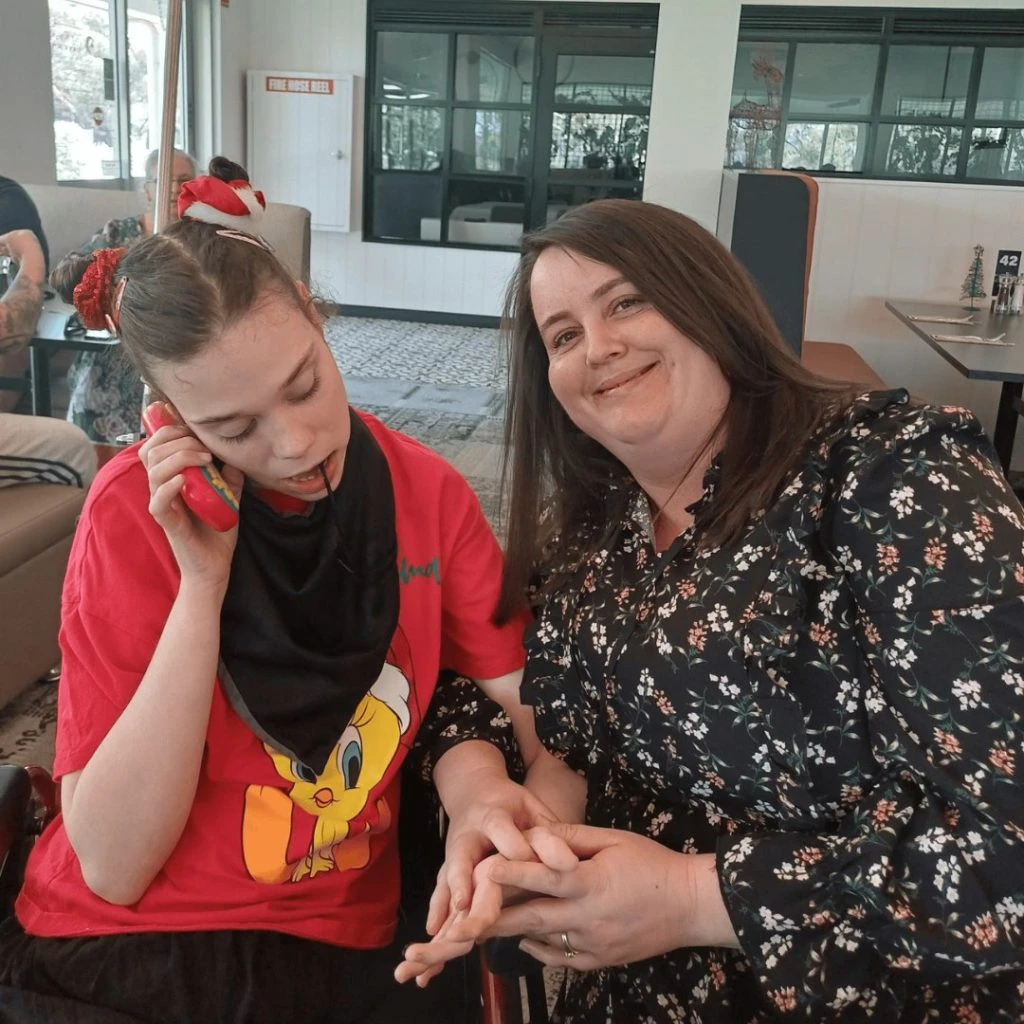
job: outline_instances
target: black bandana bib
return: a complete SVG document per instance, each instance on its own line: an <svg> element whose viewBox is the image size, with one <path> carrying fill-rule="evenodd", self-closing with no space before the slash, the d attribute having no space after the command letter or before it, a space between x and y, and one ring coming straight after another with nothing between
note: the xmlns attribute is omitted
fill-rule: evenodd
<svg viewBox="0 0 1024 1024"><path fill-rule="evenodd" d="M332 750L360 702L378 678L398 622L399 591L393 486L386 457L367 427L351 412L351 431L341 484L336 492L313 504L309 515L282 516L248 491L241 498L239 534L221 617L220 678L232 706L261 739L321 775Z"/></svg>

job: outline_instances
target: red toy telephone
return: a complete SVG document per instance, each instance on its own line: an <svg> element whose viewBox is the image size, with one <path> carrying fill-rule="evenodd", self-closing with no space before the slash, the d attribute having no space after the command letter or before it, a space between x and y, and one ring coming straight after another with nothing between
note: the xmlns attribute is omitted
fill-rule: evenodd
<svg viewBox="0 0 1024 1024"><path fill-rule="evenodd" d="M216 531L225 532L235 527L239 520L239 505L231 490L213 465L188 467L183 471L184 481L182 496L185 504L198 519ZM180 425L162 403L153 403L144 410L142 418L147 431L150 435L163 426Z"/></svg>

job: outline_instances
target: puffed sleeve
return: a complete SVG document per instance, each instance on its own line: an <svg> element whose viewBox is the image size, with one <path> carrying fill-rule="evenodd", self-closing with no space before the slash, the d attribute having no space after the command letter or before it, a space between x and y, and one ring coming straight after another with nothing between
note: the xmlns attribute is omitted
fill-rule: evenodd
<svg viewBox="0 0 1024 1024"><path fill-rule="evenodd" d="M770 1003L788 1020L901 1020L908 992L935 986L928 1008L944 1020L997 1018L961 1015L956 993L971 979L985 976L985 985L1001 985L1024 968L1024 517L977 422L967 410L923 408L897 412L855 429L836 457L836 495L822 522L822 540L840 565L853 598L851 622L861 657L863 727L870 738L874 761L859 800L829 833L795 832L724 836L719 843L719 870L723 894L738 937Z"/></svg>

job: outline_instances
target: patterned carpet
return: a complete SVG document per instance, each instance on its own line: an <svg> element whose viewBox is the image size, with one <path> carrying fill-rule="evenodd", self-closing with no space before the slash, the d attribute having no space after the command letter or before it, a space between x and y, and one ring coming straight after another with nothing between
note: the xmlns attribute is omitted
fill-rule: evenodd
<svg viewBox="0 0 1024 1024"><path fill-rule="evenodd" d="M432 409L362 405L367 410L394 428L416 438L437 451L462 472L479 497L485 513L497 530L497 501L501 429L502 421L495 416L442 413ZM35 764L51 767L53 762L53 743L56 715L56 685L42 681L0 710L0 763Z"/></svg>
<svg viewBox="0 0 1024 1024"><path fill-rule="evenodd" d="M56 717L56 684L41 681L0 710L0 763L11 763L23 765L40 765L50 769L53 762L53 747Z"/></svg>

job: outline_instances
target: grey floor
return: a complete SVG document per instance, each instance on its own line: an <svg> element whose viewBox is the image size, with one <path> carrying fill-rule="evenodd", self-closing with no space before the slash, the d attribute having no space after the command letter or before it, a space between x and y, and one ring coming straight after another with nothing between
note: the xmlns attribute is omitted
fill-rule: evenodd
<svg viewBox="0 0 1024 1024"><path fill-rule="evenodd" d="M335 316L325 324L325 335L346 380L351 400L358 405L404 407L467 415L500 415L505 373L498 331L487 329Z"/></svg>
<svg viewBox="0 0 1024 1024"><path fill-rule="evenodd" d="M502 534L498 505L505 373L496 330L357 318L335 317L325 324L325 335L344 377L351 403L382 418L390 427L408 433L437 451L462 473L473 488L494 528Z"/></svg>

